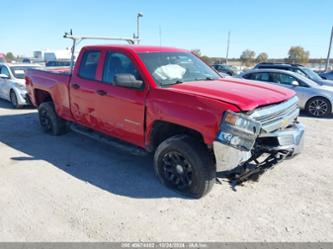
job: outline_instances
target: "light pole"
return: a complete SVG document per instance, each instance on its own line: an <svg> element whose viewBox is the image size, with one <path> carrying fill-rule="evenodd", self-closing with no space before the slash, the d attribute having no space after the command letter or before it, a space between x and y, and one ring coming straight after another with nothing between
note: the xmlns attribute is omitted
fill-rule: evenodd
<svg viewBox="0 0 333 249"><path fill-rule="evenodd" d="M230 43L230 36L231 32L229 30L228 32L227 46L226 55L226 64L228 64L229 49Z"/></svg>
<svg viewBox="0 0 333 249"><path fill-rule="evenodd" d="M137 33L136 38L138 39L137 42L139 45L140 41L139 39L140 35L140 17L143 17L144 16L142 12L139 12L137 15Z"/></svg>
<svg viewBox="0 0 333 249"><path fill-rule="evenodd" d="M332 27L330 39L330 41L329 45L327 58L326 63L325 70L327 73L329 66L330 56L332 43L333 39L333 25Z"/></svg>

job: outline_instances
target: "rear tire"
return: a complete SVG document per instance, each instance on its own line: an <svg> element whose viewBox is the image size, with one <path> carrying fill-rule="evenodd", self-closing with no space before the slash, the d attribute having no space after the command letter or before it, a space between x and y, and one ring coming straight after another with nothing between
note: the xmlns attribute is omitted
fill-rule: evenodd
<svg viewBox="0 0 333 249"><path fill-rule="evenodd" d="M168 187L184 195L194 198L200 198L207 194L212 188L216 180L216 169L214 163L206 146L202 143L192 137L185 135L177 135L163 141L158 147L154 156L154 166L155 172L162 183Z"/></svg>
<svg viewBox="0 0 333 249"><path fill-rule="evenodd" d="M19 105L18 102L17 96L14 90L10 90L10 101L12 105L15 109L19 109L22 108L22 105Z"/></svg>
<svg viewBox="0 0 333 249"><path fill-rule="evenodd" d="M38 108L39 118L41 127L44 132L56 136L63 134L66 132L66 121L59 117L56 112L54 108L54 106L52 102L45 102L41 104L40 104Z"/></svg>
<svg viewBox="0 0 333 249"><path fill-rule="evenodd" d="M331 114L332 107L330 101L325 98L321 97L316 97L311 99L307 102L307 103L305 108L308 114L309 114L314 117L326 117Z"/></svg>

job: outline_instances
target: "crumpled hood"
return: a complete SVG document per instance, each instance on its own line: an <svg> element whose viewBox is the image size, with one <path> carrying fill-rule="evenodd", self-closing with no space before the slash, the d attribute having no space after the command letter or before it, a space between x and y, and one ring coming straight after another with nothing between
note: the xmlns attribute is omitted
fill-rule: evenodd
<svg viewBox="0 0 333 249"><path fill-rule="evenodd" d="M295 92L289 89L265 83L232 78L226 78L212 81L203 81L187 82L171 86L165 89L179 92L211 98L234 104L243 111L249 111L258 107L281 102L286 100L295 95Z"/></svg>

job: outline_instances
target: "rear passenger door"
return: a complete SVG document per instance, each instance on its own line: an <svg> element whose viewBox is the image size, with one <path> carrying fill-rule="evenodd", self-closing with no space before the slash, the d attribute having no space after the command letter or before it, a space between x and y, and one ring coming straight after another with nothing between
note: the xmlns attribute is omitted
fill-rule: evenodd
<svg viewBox="0 0 333 249"><path fill-rule="evenodd" d="M73 74L70 84L70 103L72 114L74 118L78 123L91 128L98 129L99 123L97 116L97 97L96 92L99 83L97 79L97 75L98 69L101 65L100 63L101 51L97 50L86 50L81 53L79 60L77 61L81 63L76 68Z"/></svg>

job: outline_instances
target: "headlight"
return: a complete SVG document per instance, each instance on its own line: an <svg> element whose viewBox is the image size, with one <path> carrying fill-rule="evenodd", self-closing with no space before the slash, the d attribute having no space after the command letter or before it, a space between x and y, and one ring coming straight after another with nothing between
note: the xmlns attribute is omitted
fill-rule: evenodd
<svg viewBox="0 0 333 249"><path fill-rule="evenodd" d="M217 136L217 140L225 144L229 145L238 149L247 151L251 150L259 133L261 128L261 124L253 119L245 115L239 113L235 113L230 111L226 111L223 118L221 126L221 130Z"/></svg>
<svg viewBox="0 0 333 249"><path fill-rule="evenodd" d="M19 84L15 84L15 87L21 90L26 90L26 87L23 85Z"/></svg>

